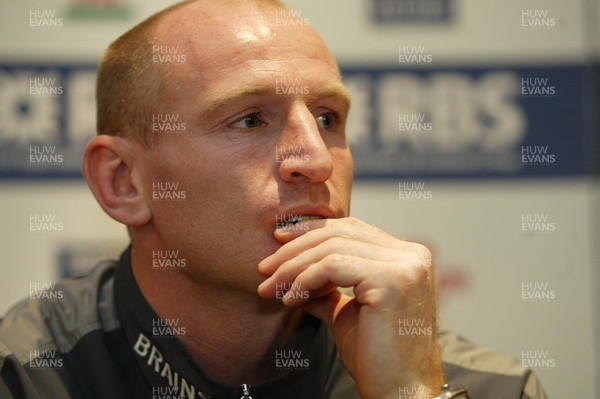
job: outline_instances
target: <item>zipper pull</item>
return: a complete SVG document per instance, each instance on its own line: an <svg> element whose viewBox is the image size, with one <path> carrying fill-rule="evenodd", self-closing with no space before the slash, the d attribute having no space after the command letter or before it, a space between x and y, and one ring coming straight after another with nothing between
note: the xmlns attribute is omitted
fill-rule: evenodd
<svg viewBox="0 0 600 399"><path fill-rule="evenodd" d="M250 385L246 384L242 384L239 388L240 394L243 396L239 399L253 399L251 395L252 395L252 388Z"/></svg>

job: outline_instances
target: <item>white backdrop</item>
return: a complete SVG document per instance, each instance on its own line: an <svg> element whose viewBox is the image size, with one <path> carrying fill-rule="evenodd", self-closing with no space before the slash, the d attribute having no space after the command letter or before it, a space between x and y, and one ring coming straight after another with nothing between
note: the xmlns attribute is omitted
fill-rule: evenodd
<svg viewBox="0 0 600 399"><path fill-rule="evenodd" d="M594 242L598 231L600 189L587 177L532 179L437 179L425 181L431 199L416 201L398 199L398 179L362 180L355 183L352 213L401 237L423 241L432 248L442 281L440 313L444 325L483 345L493 347L520 358L523 351L545 351L546 359L554 360L555 367L535 369L551 398L595 398L598 393L598 334L596 314L600 252ZM436 25L418 24L379 26L368 21L368 0L288 0L321 33L342 66L393 66L397 61L399 40L409 40L433 53L436 65L548 65L564 63L582 65L593 54L600 55L600 37L594 29L600 22L600 14L594 2L547 0L510 0L502 2L454 1L455 14L453 23ZM56 258L62 248L102 244L115 255L127 242L126 230L103 214L81 180L36 180L15 178L0 180L1 239L0 244L0 315L19 298L27 297L31 282L52 281L60 276ZM105 47L133 24L172 2L153 0L129 0L130 20L71 20L65 17L62 29L31 29L27 16L31 9L54 9L60 15L73 2L66 0L0 0L0 62L65 63L96 64ZM523 8L548 10L559 28L534 32L521 28L520 13ZM31 233L28 222L30 213L52 213L65 227L58 233ZM555 230L541 234L521 231L523 214L545 215ZM548 301L523 300L523 284L540 283L536 292L553 293Z"/></svg>

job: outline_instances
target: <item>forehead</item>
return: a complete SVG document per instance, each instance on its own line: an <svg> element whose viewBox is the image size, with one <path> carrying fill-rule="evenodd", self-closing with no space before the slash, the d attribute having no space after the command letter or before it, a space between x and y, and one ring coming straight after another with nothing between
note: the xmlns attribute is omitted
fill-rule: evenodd
<svg viewBox="0 0 600 399"><path fill-rule="evenodd" d="M157 27L155 40L165 52L177 52L179 56L185 56L186 63L169 68L171 74L176 74L178 80L193 81L196 88L208 86L220 80L251 73L278 75L282 77L301 77L320 70L319 74L341 80L337 66L329 51L317 33L303 21L295 18L290 12L286 13L288 24L281 24L280 16L284 9L271 2L223 0L209 2L201 1L184 6L167 15Z"/></svg>

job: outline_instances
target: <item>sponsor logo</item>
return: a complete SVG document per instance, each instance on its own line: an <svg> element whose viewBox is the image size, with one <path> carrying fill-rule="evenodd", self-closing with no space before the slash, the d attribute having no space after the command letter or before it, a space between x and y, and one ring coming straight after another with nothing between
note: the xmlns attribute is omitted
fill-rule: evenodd
<svg viewBox="0 0 600 399"><path fill-rule="evenodd" d="M141 357L147 366L166 381L169 387L176 387L180 396L187 399L198 397L201 398L209 398L211 397L201 392L185 378L180 375L178 371L174 370L170 363L166 361L163 355L157 347L152 344L151 340L142 333L139 333L138 337L133 347L133 349L137 356Z"/></svg>

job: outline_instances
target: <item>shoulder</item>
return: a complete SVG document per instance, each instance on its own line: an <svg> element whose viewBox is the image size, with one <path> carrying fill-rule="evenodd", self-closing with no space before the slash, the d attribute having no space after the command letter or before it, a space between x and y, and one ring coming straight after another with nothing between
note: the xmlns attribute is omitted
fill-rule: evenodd
<svg viewBox="0 0 600 399"><path fill-rule="evenodd" d="M16 358L21 365L28 364L32 353L55 350L61 353L68 353L82 337L94 330L101 329L107 331L118 328L119 324L115 311L112 291L114 263L107 262L97 266L86 276L61 281L50 285L40 292L31 292L29 298L18 303L5 314L0 324L0 368L4 359L9 356Z"/></svg>
<svg viewBox="0 0 600 399"><path fill-rule="evenodd" d="M471 397L481 399L545 399L546 396L534 373L530 370L523 367L517 359L491 349L480 346L454 333L442 330L439 334L439 340L446 379L451 386L464 386L469 389ZM347 372L336 352L331 373L327 398L359 398L354 381Z"/></svg>
<svg viewBox="0 0 600 399"><path fill-rule="evenodd" d="M470 389L472 397L483 398L509 398L542 399L546 397L536 377L532 371L524 366L515 358L488 348L477 345L452 332L444 331L439 333L439 340L444 368L449 384L454 386L463 385Z"/></svg>

